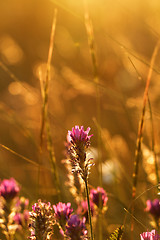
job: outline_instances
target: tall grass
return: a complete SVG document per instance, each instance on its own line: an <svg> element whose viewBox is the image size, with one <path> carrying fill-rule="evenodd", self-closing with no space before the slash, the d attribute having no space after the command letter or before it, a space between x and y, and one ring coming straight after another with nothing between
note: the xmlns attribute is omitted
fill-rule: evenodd
<svg viewBox="0 0 160 240"><path fill-rule="evenodd" d="M51 32L49 49L48 56L47 64L46 69L46 77L44 83L40 72L40 76L41 90L43 102L42 109L42 117L40 135L40 148L42 152L42 148L43 140L45 126L46 126L47 144L47 150L48 148L50 163L51 161L52 172L54 175L55 184L57 191L58 200L60 201L61 197L60 196L60 187L59 178L57 170L56 161L53 144L51 133L48 110L48 96L50 77L50 70L54 44L55 32L57 17L57 9L55 9Z"/></svg>
<svg viewBox="0 0 160 240"><path fill-rule="evenodd" d="M53 193L57 202L71 202L75 214L85 197L83 183L78 179L79 173L71 173L72 166L68 166L67 173L61 161L64 157L65 146L67 132L73 125L92 125L93 119L93 147L91 147L91 153L87 152L87 157L92 154L96 166L92 170L89 181L85 181L88 209L88 222L85 223L91 235L91 239L101 240L106 239L125 239L137 237L143 231L151 231L156 220L144 210L146 200L157 197L156 187L159 195L159 152L155 147L158 142L159 131L154 124L154 116L158 122L160 117L159 112L156 116L154 104L158 107L158 98L152 103L153 95L149 91L152 76L158 79L160 70L155 64L159 49L159 41L154 49L150 63L140 51L134 49L134 40L129 42L130 37L128 28L127 35L125 39L123 25L121 31L117 28L117 36L106 21L106 28L101 24L101 34L93 30L99 25L94 26L89 13L95 3L83 0L83 10L82 3L75 2L76 12L71 8L72 2L62 4L53 0L54 5L58 6L59 25L57 25L57 10L55 10L52 24L47 62L43 59L46 67L44 78L43 69L39 71L38 76L41 89L40 93L36 82L33 92L39 94L37 103L29 106L25 112L26 105L20 106L22 99L9 93L9 86L2 93L0 105L0 124L2 124L0 145L1 151L2 166L6 166L6 172L1 172L0 178L6 175L17 177L17 181L25 179L21 187L30 185L31 198L30 211L32 203L41 197L45 201L51 201ZM126 54L133 57L135 61L135 69L138 75L137 64L144 75L149 67L143 98L143 105L141 110L136 100L141 97L142 83L138 83L134 89L126 80L134 82L135 76L129 66L130 61L125 58ZM139 177L141 164L144 164L142 157L143 151L142 141L147 147L151 144L151 152L154 156L154 173L156 177L154 183L148 180L147 171L144 165L144 175ZM102 210L103 206L101 195L99 195L99 206L95 208L95 216L90 205L90 189L98 186L104 188L107 193L108 200L106 208ZM19 84L29 92L21 80L12 73L15 69L0 61L0 69L13 81ZM144 129L146 118L147 105L148 103L151 123L151 131L147 140ZM57 226L64 231L64 238L68 239L65 230L65 223L62 229L59 222L54 224L55 239L62 239ZM34 124L27 125L25 119L29 118L32 111L37 115ZM141 112L138 130L138 136L135 138L135 127L137 123L139 108ZM55 78L59 80L51 82L51 70L52 64L55 70ZM133 155L135 140L136 146L133 174L131 159ZM41 58L48 47L40 49L37 58ZM42 161L46 149L50 163ZM67 174L71 176L69 180L73 181L69 187L66 183ZM40 101L42 102L41 111L41 122L39 127L39 115ZM81 35L78 29L84 29L85 25L86 36ZM33 195L36 183L38 188L38 196ZM90 60L92 64L93 74L88 70ZM128 215L132 219L131 230L129 225ZM96 47L99 43L99 57L97 57ZM37 168L38 170L38 185L35 179ZM141 192L137 197L138 187L140 185ZM96 34L100 37L95 44L95 38ZM3 125L8 130L4 135ZM49 207L42 202L42 208ZM71 195L70 189L77 192ZM42 185L45 191L48 195L43 194ZM88 46L85 44L87 35L88 41ZM129 103L135 106L129 109ZM0 38L0 51L2 51L1 40ZM90 51L90 57L87 51L87 46ZM76 27L71 26L75 21ZM93 18L97 13L93 11ZM24 157L27 153L31 157ZM43 184L39 181L43 177ZM55 221L55 212L52 217ZM91 92L86 90L91 87ZM18 127L17 133L14 126ZM15 97L16 101L11 105ZM55 60L53 65L52 56ZM151 29L145 25L147 30ZM92 103L96 101L96 106ZM80 216L82 222L83 215ZM22 161L18 162L19 157ZM123 86L119 87L121 82ZM122 235L124 230L124 238Z"/></svg>
<svg viewBox="0 0 160 240"><path fill-rule="evenodd" d="M159 47L160 42L158 41L155 47L152 55L151 60L150 66L146 83L146 85L143 97L143 104L141 116L139 124L137 142L135 154L134 168L133 177L132 198L132 201L134 201L136 194L136 190L138 178L139 163L141 159L142 150L141 149L142 140L143 134L144 122L146 106L148 98L149 85L150 85L151 78L154 64L157 53L158 53ZM132 214L134 214L134 204L133 202L132 209ZM132 222L131 230L133 233L134 227L133 229L133 224ZM157 169L156 170L157 172Z"/></svg>

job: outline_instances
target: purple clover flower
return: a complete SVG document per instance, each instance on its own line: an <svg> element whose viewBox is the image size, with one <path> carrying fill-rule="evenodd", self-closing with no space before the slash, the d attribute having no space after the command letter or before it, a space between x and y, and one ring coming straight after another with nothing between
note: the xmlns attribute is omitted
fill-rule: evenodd
<svg viewBox="0 0 160 240"><path fill-rule="evenodd" d="M5 180L1 181L0 186L0 196L1 196L6 200L11 200L17 196L20 190L20 188L16 182L14 178L9 178L11 179L3 179Z"/></svg>
<svg viewBox="0 0 160 240"><path fill-rule="evenodd" d="M71 163L72 168L72 172L76 172L80 174L81 178L85 181L87 180L90 172L91 167L95 164L92 163L92 159L88 159L86 155L86 151L90 144L90 139L92 136L93 135L88 135L90 130L89 126L85 132L83 126L80 127L76 125L76 126L72 128L72 131L68 131L67 140L67 151L69 156L69 160Z"/></svg>
<svg viewBox="0 0 160 240"><path fill-rule="evenodd" d="M87 200L83 200L83 202L82 200L78 206L77 210L77 214L83 217L85 217L87 223L88 221L88 205ZM94 211L95 211L94 205L92 201L90 201L90 205L92 217L94 215Z"/></svg>
<svg viewBox="0 0 160 240"><path fill-rule="evenodd" d="M87 236L87 232L85 224L85 219L84 217L82 221L81 221L78 216L79 215L72 215L68 221L67 223L66 230L66 234L68 238L69 236L69 239L74 240L88 239Z"/></svg>
<svg viewBox="0 0 160 240"><path fill-rule="evenodd" d="M99 207L100 203L100 199L102 202L102 207L105 207L108 200L107 194L103 188L99 187L96 188L98 189L91 189L90 194L90 198L93 203Z"/></svg>
<svg viewBox="0 0 160 240"><path fill-rule="evenodd" d="M54 216L56 220L60 225L63 229L65 225L70 216L73 211L73 209L71 207L71 203L67 203L67 204L60 202L56 205L53 205L54 213L55 211Z"/></svg>
<svg viewBox="0 0 160 240"><path fill-rule="evenodd" d="M157 234L155 230L150 231L152 232L142 232L144 233L140 234L141 240L160 240L160 235Z"/></svg>
<svg viewBox="0 0 160 240"><path fill-rule="evenodd" d="M148 199L146 203L147 205L147 206L145 210L145 211L150 213L151 214L156 218L159 218L160 216L160 203L159 199L154 199L153 201L149 200Z"/></svg>
<svg viewBox="0 0 160 240"><path fill-rule="evenodd" d="M54 221L51 204L50 202L46 203L45 203L40 200L39 199L37 204L36 202L32 207L33 212L29 212L31 222L29 226L30 227L31 235L29 239L33 240L38 239L51 239L51 237L53 233L53 227Z"/></svg>
<svg viewBox="0 0 160 240"><path fill-rule="evenodd" d="M81 142L85 143L89 142L91 137L94 135L92 134L93 135L88 135L90 130L90 128L89 126L85 132L83 127L82 125L80 129L78 125L76 125L75 128L73 126L72 131L68 131L68 133L67 138L68 142L72 142L72 141L76 143L77 142Z"/></svg>

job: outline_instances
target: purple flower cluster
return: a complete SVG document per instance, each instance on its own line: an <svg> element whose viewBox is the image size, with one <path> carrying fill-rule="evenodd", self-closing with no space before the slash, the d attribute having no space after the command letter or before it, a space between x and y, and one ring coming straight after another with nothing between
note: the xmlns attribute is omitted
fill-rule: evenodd
<svg viewBox="0 0 160 240"><path fill-rule="evenodd" d="M7 240L8 239L13 238L14 234L20 230L22 234L23 232L27 228L29 217L29 212L28 210L29 200L24 198L24 197L19 198L20 187L19 186L15 180L15 179L11 178L9 179L5 179L0 182L0 226L4 235L5 235Z"/></svg>
<svg viewBox="0 0 160 240"><path fill-rule="evenodd" d="M84 239L88 239L87 236L87 232L85 224L85 218L82 219L84 220L80 220L78 216L79 215L72 215L68 221L66 228L67 229L66 232L67 237L69 237L69 239L74 240L81 240L82 238Z"/></svg>
<svg viewBox="0 0 160 240"><path fill-rule="evenodd" d="M40 200L32 206L33 211L31 212L30 213L30 218L31 222L30 227L31 235L30 239L34 240L39 239L50 239L53 233L53 225L57 224L58 225L60 230L60 233L63 237L67 235L67 239L78 240L84 238L82 239L87 239L87 232L85 224L85 217L82 221L78 216L79 215L72 215L73 210L71 207L71 203L67 203L67 204L60 202L56 205L53 205L53 209L50 203L45 203Z"/></svg>
<svg viewBox="0 0 160 240"><path fill-rule="evenodd" d="M51 206L50 202L46 203L41 201L42 200L38 200L38 203L35 203L32 207L32 212L29 213L31 222L30 227L31 234L30 239L34 240L39 239L50 239L53 233L53 225L54 221L52 211L53 210Z"/></svg>
<svg viewBox="0 0 160 240"><path fill-rule="evenodd" d="M89 126L85 132L83 126L82 126L79 128L78 124L77 126L76 124L75 129L73 126L72 131L68 131L67 140L69 142L71 142L76 143L81 142L85 144L89 143L90 139L93 135L92 133L92 135L88 135L90 130L90 128Z"/></svg>
<svg viewBox="0 0 160 240"><path fill-rule="evenodd" d="M146 212L148 212L153 215L153 217L157 218L156 219L160 218L160 200L158 199L154 199L153 201L149 200L147 200L146 205L147 203L147 207L145 209Z"/></svg>
<svg viewBox="0 0 160 240"><path fill-rule="evenodd" d="M98 207L100 207L100 200L102 203L102 207L105 207L107 203L108 199L107 194L103 188L99 187L96 188L98 189L91 189L90 194L90 198L93 203Z"/></svg>
<svg viewBox="0 0 160 240"><path fill-rule="evenodd" d="M0 182L0 196L1 196L6 200L11 200L17 196L20 190L20 188L16 182L15 179L11 178L12 179L4 179L4 180Z"/></svg>
<svg viewBox="0 0 160 240"><path fill-rule="evenodd" d="M54 212L54 217L56 221L61 228L61 234L64 235L68 236L69 238L70 239L75 240L73 239L79 240L83 235L83 237L87 235L87 233L85 223L85 218L81 221L78 216L79 215L71 215L73 211L73 210L71 207L71 203L67 203L67 204L60 202L56 205L53 205Z"/></svg>
<svg viewBox="0 0 160 240"><path fill-rule="evenodd" d="M160 240L160 235L157 234L155 230L150 231L152 232L142 232L144 233L140 234L141 240Z"/></svg>
<svg viewBox="0 0 160 240"><path fill-rule="evenodd" d="M67 150L71 164L72 168L72 172L76 172L80 174L81 178L85 181L87 181L90 171L91 167L95 164L92 163L92 159L87 159L86 155L86 151L90 144L90 138L93 136L88 134L90 130L89 126L85 132L83 126L80 127L76 125L75 128L73 126L72 131L68 131L67 140Z"/></svg>
<svg viewBox="0 0 160 240"><path fill-rule="evenodd" d="M73 211L73 209L71 207L71 203L67 203L67 204L60 202L56 205L53 205L53 207L55 214L54 212L54 217L56 221L60 226L64 231L64 229L65 225L68 220L70 216Z"/></svg>

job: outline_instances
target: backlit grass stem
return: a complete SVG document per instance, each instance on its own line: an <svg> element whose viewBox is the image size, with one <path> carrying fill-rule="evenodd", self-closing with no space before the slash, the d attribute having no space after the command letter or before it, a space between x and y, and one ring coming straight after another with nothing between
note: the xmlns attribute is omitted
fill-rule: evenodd
<svg viewBox="0 0 160 240"><path fill-rule="evenodd" d="M152 55L151 60L150 66L146 83L146 85L143 97L143 104L142 111L139 124L137 142L135 154L134 166L133 177L132 194L132 201L134 201L136 194L136 190L138 178L138 172L139 164L141 157L141 147L143 134L144 122L145 113L147 100L148 100L148 94L150 82L153 70L153 65L154 67L155 60L159 47L160 42L159 40L155 47ZM134 229L133 222L133 217L132 219L131 230L133 234L133 227ZM134 204L133 202L132 209L132 215L134 215Z"/></svg>
<svg viewBox="0 0 160 240"><path fill-rule="evenodd" d="M43 139L44 128L45 124L46 116L48 109L48 91L49 87L50 73L50 68L53 51L54 41L55 32L57 17L57 9L55 9L54 17L51 31L50 42L48 56L47 64L46 75L45 82L40 78L41 89L43 101L42 112L42 118L40 134L40 146L42 149Z"/></svg>
<svg viewBox="0 0 160 240"><path fill-rule="evenodd" d="M84 4L84 18L86 29L87 34L88 38L88 43L90 51L93 69L94 82L96 87L96 111L97 121L99 125L101 125L100 122L101 122L100 118L101 118L100 99L100 93L99 82L98 69L96 53L95 48L95 43L94 38L93 27L92 22L90 18L87 4L87 0L83 0ZM98 135L98 164L99 182L99 186L102 187L102 170L101 151L101 132L98 127L97 129ZM99 220L99 240L102 240L102 214L100 211ZM100 197L99 201L100 205L100 209L102 209L102 202Z"/></svg>
<svg viewBox="0 0 160 240"><path fill-rule="evenodd" d="M50 125L48 115L48 95L50 76L50 69L53 51L54 43L55 32L57 17L57 9L55 9L54 15L51 32L49 49L48 56L46 73L46 77L44 83L43 81L41 71L40 74L40 80L42 97L43 101L42 110L42 118L40 134L40 148L42 151L43 138L45 126L46 126L47 142L47 147L52 168L52 172L54 173L55 185L57 190L57 194L60 201L60 186L59 182L57 169L56 164L56 160L53 145L51 134Z"/></svg>

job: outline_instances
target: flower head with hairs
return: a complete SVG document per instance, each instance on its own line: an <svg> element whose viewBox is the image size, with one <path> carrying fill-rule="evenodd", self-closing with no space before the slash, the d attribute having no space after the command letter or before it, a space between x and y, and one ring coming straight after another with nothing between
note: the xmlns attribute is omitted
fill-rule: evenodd
<svg viewBox="0 0 160 240"><path fill-rule="evenodd" d="M88 134L90 130L89 126L85 132L83 126L80 127L76 125L76 126L72 128L72 131L68 131L67 140L67 144L69 159L71 163L72 167L72 172L78 172L82 178L82 179L86 181L90 172L90 168L95 164L92 163L92 159L88 159L86 155L86 151L87 149L90 145L90 138L93 136Z"/></svg>
<svg viewBox="0 0 160 240"><path fill-rule="evenodd" d="M53 228L54 220L52 210L53 210L51 206L50 202L46 203L41 201L42 200L38 200L38 203L35 203L32 207L32 212L29 213L31 222L29 226L30 226L31 235L29 239L33 240L42 239L51 239L51 237L53 233Z"/></svg>

